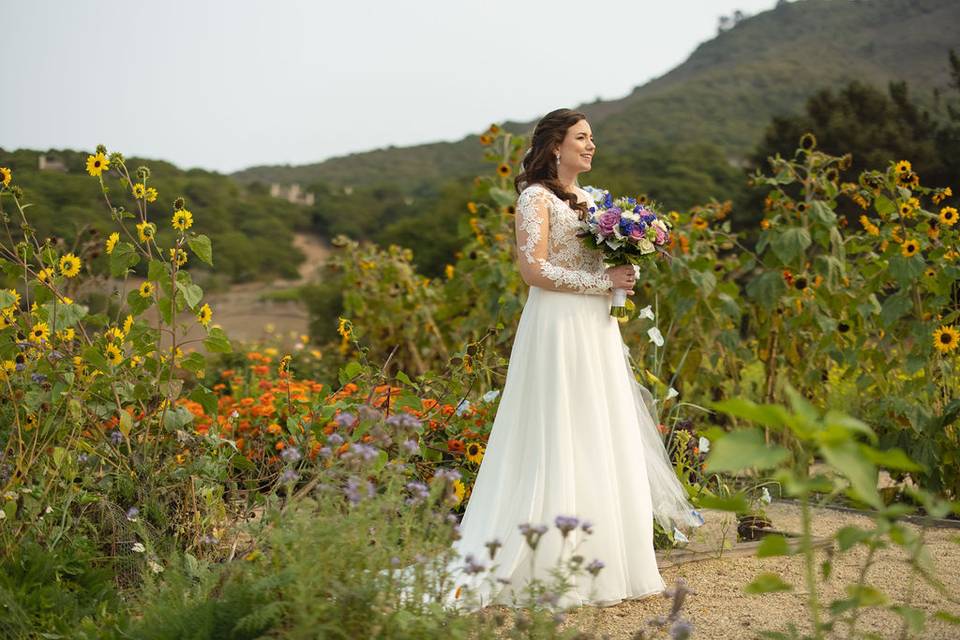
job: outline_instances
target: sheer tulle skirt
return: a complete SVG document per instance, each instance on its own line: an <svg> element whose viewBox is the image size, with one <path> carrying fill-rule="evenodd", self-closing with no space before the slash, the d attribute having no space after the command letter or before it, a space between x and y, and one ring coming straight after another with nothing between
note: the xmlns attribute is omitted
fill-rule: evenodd
<svg viewBox="0 0 960 640"><path fill-rule="evenodd" d="M559 556L569 558L574 546L586 565L596 558L605 564L595 579L589 574L575 578L574 588L562 596L556 606L563 608L584 604L606 605L663 591L665 586L657 567L653 544L653 512L646 454L665 455L661 445L649 452L644 438L657 437L653 419L642 401L627 360L618 322L609 315L610 296L574 294L531 287L517 330L499 406L473 490L460 525L461 538L453 544L462 558L469 554L486 566L496 565L493 576L510 580L509 584L484 580L489 572L467 576L460 561L451 565L458 585L469 585L480 598L481 607L491 603L510 604L533 575L546 581ZM558 514L592 522L592 535L577 527L564 540L553 522ZM531 571L531 551L518 524L543 524L550 528L539 541ZM496 538L502 543L492 564L485 544ZM462 606L453 591L447 604ZM666 460L667 474L673 472Z"/></svg>

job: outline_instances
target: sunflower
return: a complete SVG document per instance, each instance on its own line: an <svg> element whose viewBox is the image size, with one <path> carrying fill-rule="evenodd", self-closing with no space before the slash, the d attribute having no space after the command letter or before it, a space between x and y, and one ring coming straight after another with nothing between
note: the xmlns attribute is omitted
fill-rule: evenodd
<svg viewBox="0 0 960 640"><path fill-rule="evenodd" d="M444 272L447 279L452 279L454 275L455 271L455 267L450 264L446 264Z"/></svg>
<svg viewBox="0 0 960 640"><path fill-rule="evenodd" d="M466 456L469 461L479 464L483 458L484 452L484 447L478 443L472 442L467 445L466 452Z"/></svg>
<svg viewBox="0 0 960 640"><path fill-rule="evenodd" d="M837 327L839 332L842 334L848 333L851 327L848 323L844 321L840 321Z"/></svg>
<svg viewBox="0 0 960 640"><path fill-rule="evenodd" d="M480 142L481 144L486 146L491 144L493 140L493 137L489 135L485 134L484 134L480 136Z"/></svg>
<svg viewBox="0 0 960 640"><path fill-rule="evenodd" d="M67 328L67 329L56 332L56 335L59 340L63 342L67 342L72 341L75 337L75 330L72 328Z"/></svg>
<svg viewBox="0 0 960 640"><path fill-rule="evenodd" d="M954 350L960 342L960 332L954 327L950 325L944 325L933 332L934 347L944 354L948 353Z"/></svg>
<svg viewBox="0 0 960 640"><path fill-rule="evenodd" d="M906 160L902 160L895 164L895 171L897 175L913 171L912 170L912 166L910 162Z"/></svg>
<svg viewBox="0 0 960 640"><path fill-rule="evenodd" d="M38 281L44 284L48 284L51 283L55 275L55 271L51 268L43 268L37 273L37 277Z"/></svg>
<svg viewBox="0 0 960 640"><path fill-rule="evenodd" d="M117 366L123 361L123 355L120 349L115 344L111 343L106 345L104 352L104 354L108 362L112 366Z"/></svg>
<svg viewBox="0 0 960 640"><path fill-rule="evenodd" d="M6 167L0 167L0 183L7 187L10 183L12 178L12 173L10 169Z"/></svg>
<svg viewBox="0 0 960 640"><path fill-rule="evenodd" d="M170 258L172 262L176 262L177 266L182 266L186 263L188 258L187 253L183 249L175 248L171 248L169 251Z"/></svg>
<svg viewBox="0 0 960 640"><path fill-rule="evenodd" d="M140 222L136 226L140 242L145 243L154 238L156 231L156 227L154 223L146 222Z"/></svg>
<svg viewBox="0 0 960 640"><path fill-rule="evenodd" d="M38 419L36 414L28 414L25 418L24 425L24 429L28 431L32 430L37 427L38 423Z"/></svg>
<svg viewBox="0 0 960 640"><path fill-rule="evenodd" d="M958 212L956 208L952 207L945 207L940 210L939 219L942 224L949 226L953 226L958 220Z"/></svg>
<svg viewBox="0 0 960 640"><path fill-rule="evenodd" d="M457 499L457 504L459 504L463 499L465 495L465 487L462 481L456 479L453 484L454 494Z"/></svg>
<svg viewBox="0 0 960 640"><path fill-rule="evenodd" d="M119 241L120 236L118 232L112 232L109 236L106 242L105 248L106 254L111 254Z"/></svg>
<svg viewBox="0 0 960 640"><path fill-rule="evenodd" d="M826 179L831 182L837 182L839 179L839 172L837 168L831 167L824 174Z"/></svg>
<svg viewBox="0 0 960 640"><path fill-rule="evenodd" d="M911 257L916 254L919 250L919 244L916 240L912 239L905 239L902 245L901 249L901 253L906 257Z"/></svg>
<svg viewBox="0 0 960 640"><path fill-rule="evenodd" d="M937 274L936 270L932 267L928 267L924 272L924 275L928 278L934 278Z"/></svg>
<svg viewBox="0 0 960 640"><path fill-rule="evenodd" d="M149 281L145 281L140 285L139 290L139 295L144 298L148 298L152 296L154 291L154 287L153 283Z"/></svg>
<svg viewBox="0 0 960 640"><path fill-rule="evenodd" d="M649 201L649 197L645 194L641 194L636 198L637 204L644 205L646 205Z"/></svg>
<svg viewBox="0 0 960 640"><path fill-rule="evenodd" d="M132 315L128 315L125 319L122 326L122 330L125 335L129 334L131 330L134 323L134 319Z"/></svg>
<svg viewBox="0 0 960 640"><path fill-rule="evenodd" d="M808 208L808 206L806 202L799 202L796 206L796 211L801 214L806 212Z"/></svg>
<svg viewBox="0 0 960 640"><path fill-rule="evenodd" d="M859 219L861 224L869 235L878 236L879 234L879 227L873 224L866 215L861 215Z"/></svg>
<svg viewBox="0 0 960 640"><path fill-rule="evenodd" d="M500 127L496 124L491 124L488 130L489 134L495 135L500 132Z"/></svg>
<svg viewBox="0 0 960 640"><path fill-rule="evenodd" d="M500 163L497 168L497 173L502 177L508 177L511 173L511 169L509 165L505 163Z"/></svg>
<svg viewBox="0 0 960 640"><path fill-rule="evenodd" d="M193 222L193 217L191 212L185 209L181 209L174 212L172 219L172 225L174 229L183 232L192 226Z"/></svg>
<svg viewBox="0 0 960 640"><path fill-rule="evenodd" d="M132 190L133 197L137 199L141 199L145 197L146 191L145 185L141 183L137 183L133 185Z"/></svg>
<svg viewBox="0 0 960 640"><path fill-rule="evenodd" d="M794 286L797 290L802 291L806 289L808 285L808 281L806 277L801 276L796 278L793 283Z"/></svg>
<svg viewBox="0 0 960 640"><path fill-rule="evenodd" d="M103 152L99 152L95 155L89 155L86 164L86 169L90 176L101 176L102 172L109 169L109 161Z"/></svg>
<svg viewBox="0 0 960 640"><path fill-rule="evenodd" d="M202 326L207 327L209 324L212 317L212 310L209 305L210 304L205 303L200 309L197 314L197 320Z"/></svg>
<svg viewBox="0 0 960 640"><path fill-rule="evenodd" d="M813 133L807 132L802 135L799 143L801 148L806 151L810 151L815 148L817 142L815 137Z"/></svg>
<svg viewBox="0 0 960 640"><path fill-rule="evenodd" d="M158 196L158 191L153 187L148 187L145 191L145 197L148 202L155 202Z"/></svg>
<svg viewBox="0 0 960 640"><path fill-rule="evenodd" d="M701 231L706 229L709 224L707 220L697 215L695 215L692 220L692 224L694 228Z"/></svg>
<svg viewBox="0 0 960 640"><path fill-rule="evenodd" d="M124 336L124 332L120 329L116 327L110 327L103 334L104 338L110 342L114 342L119 340L123 340Z"/></svg>
<svg viewBox="0 0 960 640"><path fill-rule="evenodd" d="M907 187L914 186L914 187L919 185L919 175L912 171L909 171L897 174L896 178L898 186Z"/></svg>
<svg viewBox="0 0 960 640"><path fill-rule="evenodd" d="M46 322L38 322L32 326L29 337L31 341L35 342L48 341L50 334L50 329Z"/></svg>
<svg viewBox="0 0 960 640"><path fill-rule="evenodd" d="M900 217L907 218L912 217L914 210L912 204L908 202L900 203L899 209Z"/></svg>
<svg viewBox="0 0 960 640"><path fill-rule="evenodd" d="M72 278L78 275L81 267L81 259L72 253L68 253L60 258L59 265L60 274L68 278Z"/></svg>
<svg viewBox="0 0 960 640"><path fill-rule="evenodd" d="M467 207L468 211L472 214L476 214L478 210L477 204L471 201L467 203Z"/></svg>

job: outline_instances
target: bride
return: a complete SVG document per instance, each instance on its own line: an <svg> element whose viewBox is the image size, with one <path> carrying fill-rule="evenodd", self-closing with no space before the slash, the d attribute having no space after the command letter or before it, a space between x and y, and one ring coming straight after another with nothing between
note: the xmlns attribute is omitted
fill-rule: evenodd
<svg viewBox="0 0 960 640"><path fill-rule="evenodd" d="M595 202L577 183L578 174L590 170L596 148L589 123L582 113L561 108L547 114L538 122L515 184L517 190L516 223L519 271L530 290L516 330L501 400L454 547L462 560L450 565L458 588L446 597L447 604L462 608L461 587L473 593L474 607L519 602L531 577L550 582L550 569L575 547L586 570L572 580L572 588L546 602L562 609L587 604L607 606L661 592L666 588L657 567L653 544L653 517L667 529L703 524L679 483L654 422L652 398L635 380L616 318L609 315L612 288L632 289L639 271L629 265L605 268L600 252L586 248L576 235L580 218Z"/></svg>

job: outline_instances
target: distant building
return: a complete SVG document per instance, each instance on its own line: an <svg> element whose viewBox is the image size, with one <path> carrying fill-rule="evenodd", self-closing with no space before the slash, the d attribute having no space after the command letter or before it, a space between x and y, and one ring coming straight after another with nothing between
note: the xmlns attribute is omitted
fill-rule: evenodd
<svg viewBox="0 0 960 640"><path fill-rule="evenodd" d="M61 158L54 156L49 156L41 153L38 157L38 169L41 171L56 171L66 173L68 170L65 164Z"/></svg>
<svg viewBox="0 0 960 640"><path fill-rule="evenodd" d="M299 183L293 183L288 185L277 183L270 183L270 195L273 197L281 198L295 204L310 206L315 203L315 194L302 191Z"/></svg>

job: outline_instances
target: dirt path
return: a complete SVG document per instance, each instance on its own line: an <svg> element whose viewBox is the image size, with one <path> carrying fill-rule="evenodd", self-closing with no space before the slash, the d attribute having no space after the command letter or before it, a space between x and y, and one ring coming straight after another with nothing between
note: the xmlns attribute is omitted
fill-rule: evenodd
<svg viewBox="0 0 960 640"><path fill-rule="evenodd" d="M300 336L308 333L309 313L300 301L276 301L263 298L269 293L298 286L317 277L330 252L330 247L321 237L307 234L296 234L293 244L305 254L306 258L298 268L299 278L292 280L278 279L268 282L255 282L231 285L228 290L206 294L204 300L213 310L213 324L220 325L231 339L246 342L265 341L291 346L300 340ZM179 336L178 341L201 340L204 335L200 326L194 322L189 322L187 334ZM127 290L139 287L143 278L130 278L127 282ZM156 323L155 310L150 310L143 315L152 324ZM189 346L195 348L199 347L199 342L192 342Z"/></svg>
<svg viewBox="0 0 960 640"><path fill-rule="evenodd" d="M713 640L758 638L762 630L785 631L787 621L794 621L802 633L809 630L805 590L803 586L803 560L798 557L757 558L740 556L694 562L662 569L661 574L669 587L681 576L695 593L688 596L684 609L685 617L694 624L694 639ZM660 595L605 608L585 607L569 612L561 628L577 627L613 639L632 639L638 630L649 631L649 619L669 612L670 601ZM901 548L877 551L878 560L869 573L867 582L887 593L894 602L902 603L913 583L913 605L931 614L941 609L960 616L960 604L952 603L918 579L912 583ZM954 598L960 598L960 531L953 529L929 529L926 536L929 551L935 561L939 578L945 583ZM855 582L867 550L860 547L834 559L833 576L820 590L821 607L828 607L831 600L845 597L844 585ZM882 610L869 608L862 616L856 637L869 630L883 638L899 638L900 617ZM847 525L870 527L870 521L862 516L825 510L816 512L813 528L814 536L827 536ZM743 588L761 572L775 572L796 588L792 592L756 596L744 594ZM767 513L778 530L800 531L800 508L787 504L775 503L767 508ZM921 638L946 640L960 637L960 628L929 618ZM826 557L826 550L817 551L817 565ZM511 621L512 613L508 608L490 607L504 612ZM845 626L835 637L847 637Z"/></svg>

